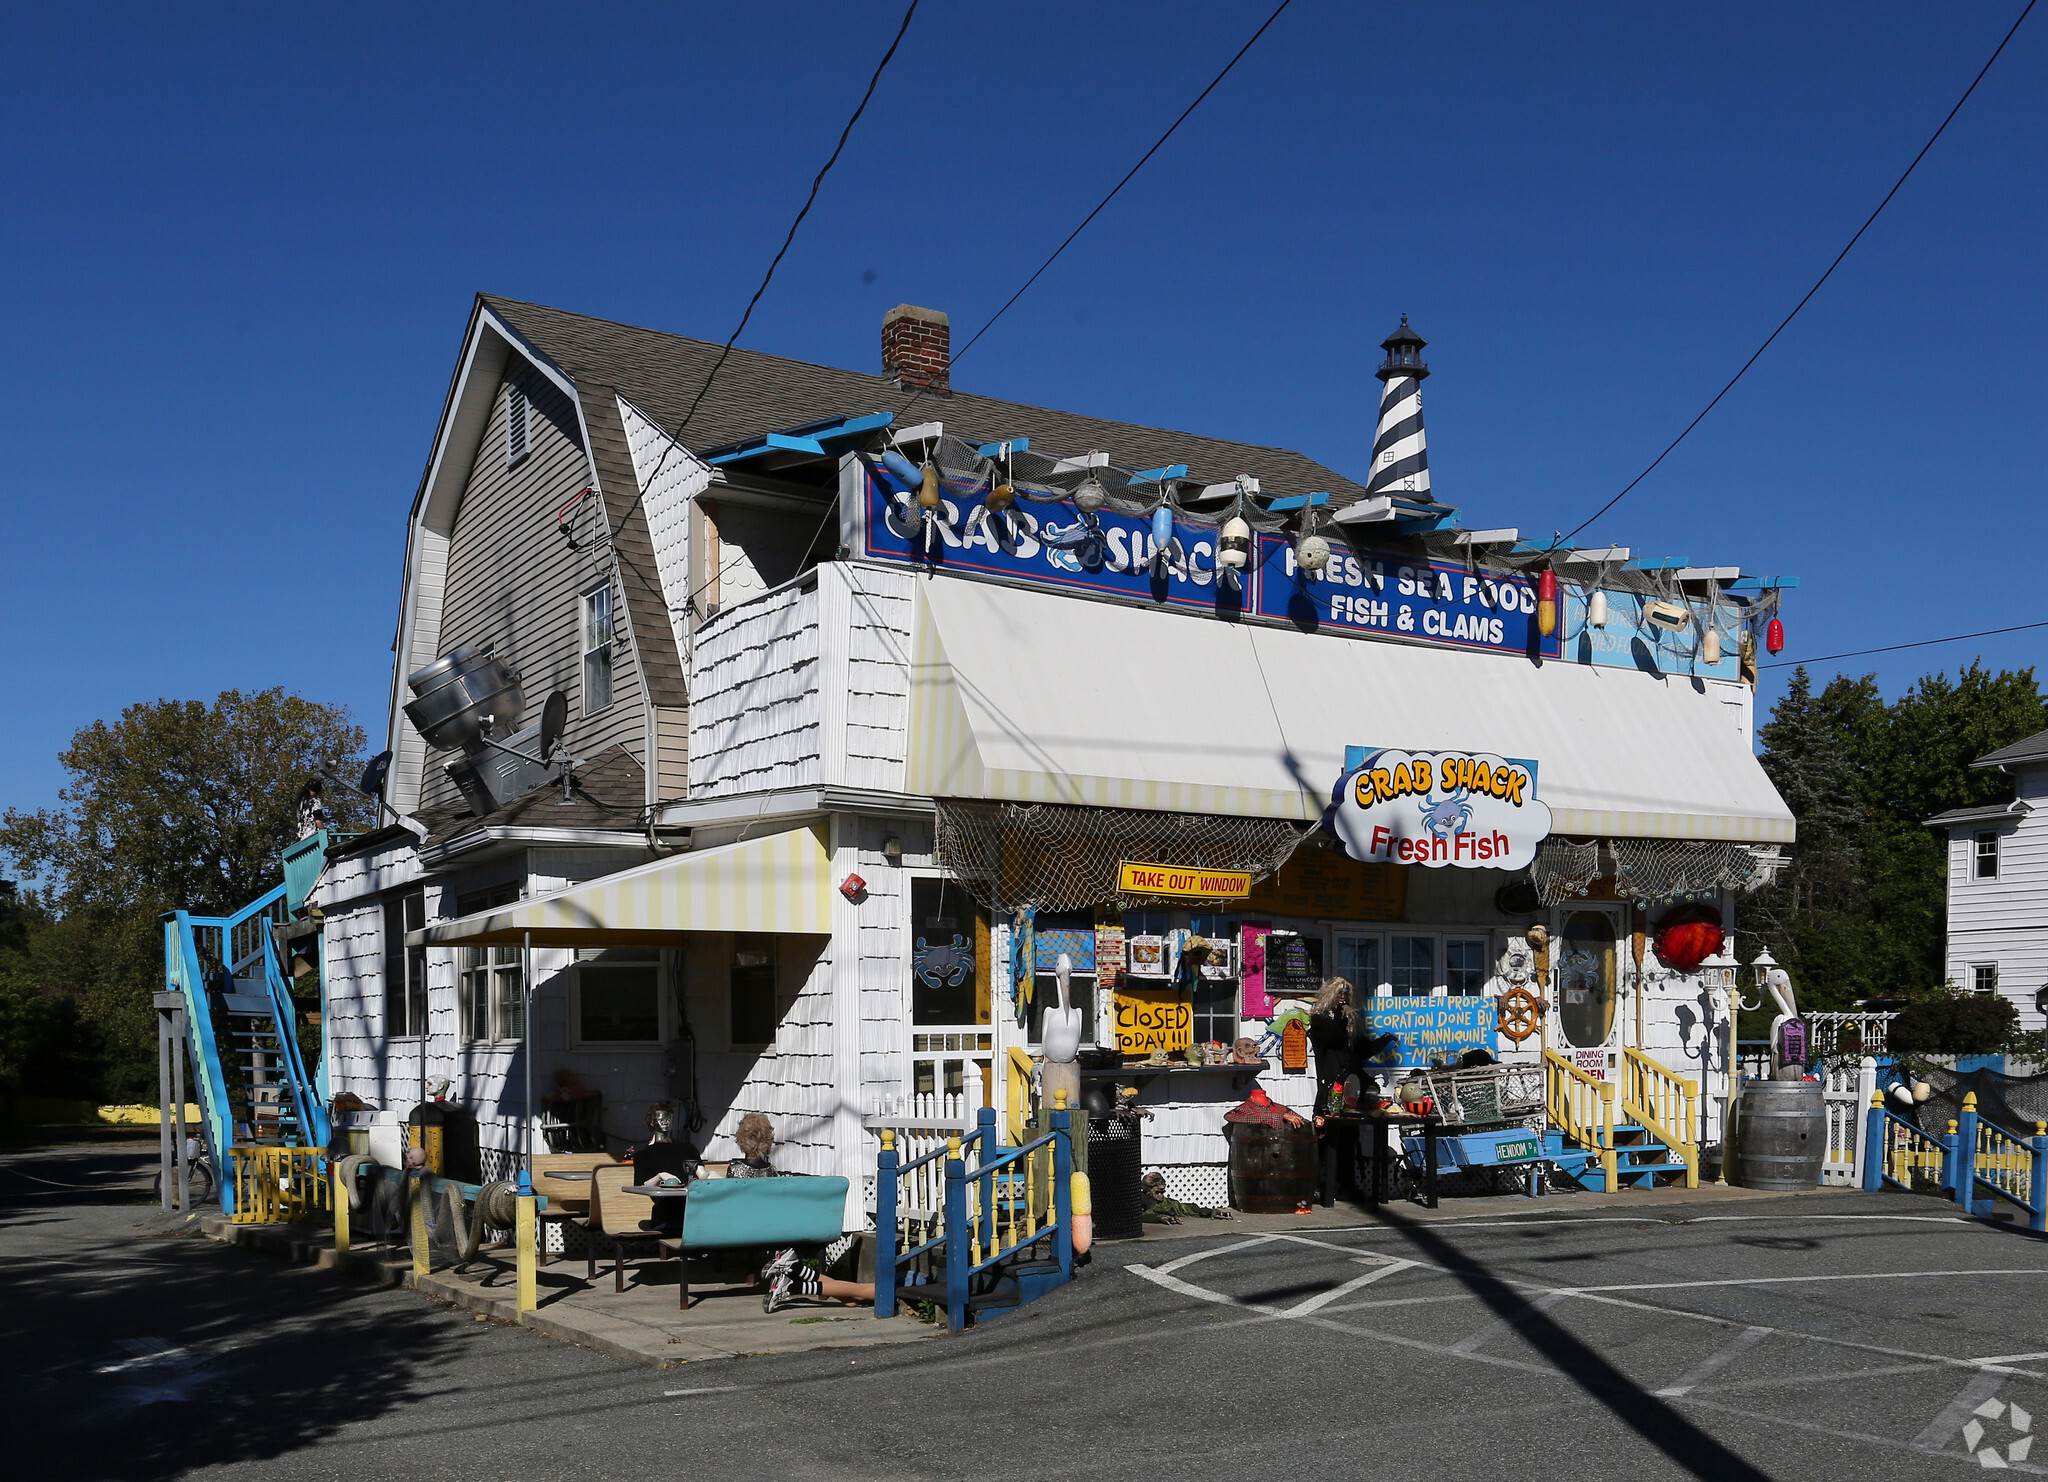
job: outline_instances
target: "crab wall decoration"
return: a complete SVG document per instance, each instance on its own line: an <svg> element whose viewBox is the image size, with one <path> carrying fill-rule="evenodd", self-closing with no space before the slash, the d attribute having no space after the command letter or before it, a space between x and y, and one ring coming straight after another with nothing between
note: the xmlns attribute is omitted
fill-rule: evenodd
<svg viewBox="0 0 2048 1482"><path fill-rule="evenodd" d="M913 977L931 989L958 987L974 973L974 951L962 934L956 932L950 943L928 945L924 937L917 938L913 959Z"/></svg>

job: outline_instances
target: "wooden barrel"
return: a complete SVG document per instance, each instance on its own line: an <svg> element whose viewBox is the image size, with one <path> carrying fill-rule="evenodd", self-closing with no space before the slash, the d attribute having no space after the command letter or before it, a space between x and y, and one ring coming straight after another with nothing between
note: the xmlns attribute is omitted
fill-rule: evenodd
<svg viewBox="0 0 2048 1482"><path fill-rule="evenodd" d="M1242 1122L1230 1124L1230 1182L1233 1205L1247 1213L1291 1213L1315 1197L1318 1175L1318 1146L1312 1125L1289 1128Z"/></svg>
<svg viewBox="0 0 2048 1482"><path fill-rule="evenodd" d="M1729 1180L1742 1187L1770 1191L1799 1191L1817 1188L1827 1147L1827 1126L1822 1084L1817 1081L1745 1080L1738 1103L1735 1130L1735 1162Z"/></svg>

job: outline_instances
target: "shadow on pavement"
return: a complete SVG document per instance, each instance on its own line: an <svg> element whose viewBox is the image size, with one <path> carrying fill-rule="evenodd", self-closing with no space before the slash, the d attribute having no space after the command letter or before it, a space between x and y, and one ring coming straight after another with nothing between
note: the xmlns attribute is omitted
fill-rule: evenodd
<svg viewBox="0 0 2048 1482"><path fill-rule="evenodd" d="M1687 1418L1685 1414L1631 1380L1605 1358L1555 1321L1521 1292L1510 1286L1447 1242L1426 1222L1408 1218L1383 1205L1378 1212L1382 1222L1403 1232L1417 1249L1455 1278L1501 1319L1512 1321L1517 1333L1612 1415L1661 1452L1682 1472L1714 1482L1769 1482L1769 1474L1759 1470Z"/></svg>
<svg viewBox="0 0 2048 1482"><path fill-rule="evenodd" d="M190 1234L150 1235L155 1201L134 1186L138 1165L132 1157L119 1172L129 1187L117 1190L103 1153L83 1149L74 1157L38 1159L33 1170L51 1180L86 1185L57 1206L33 1195L14 1162L0 1169L0 1218L10 1221L0 1253L0 1379L13 1399L10 1452L36 1475L151 1482L226 1463L276 1458L312 1446L346 1426L397 1412L432 1394L434 1373L454 1360L467 1329L425 1303L395 1302L383 1291L248 1258ZM114 1202L132 1204L134 1213L97 1207Z"/></svg>

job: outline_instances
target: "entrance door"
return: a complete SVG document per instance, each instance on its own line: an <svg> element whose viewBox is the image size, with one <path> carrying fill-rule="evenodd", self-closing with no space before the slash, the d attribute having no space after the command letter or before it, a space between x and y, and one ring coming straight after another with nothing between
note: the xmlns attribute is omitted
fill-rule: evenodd
<svg viewBox="0 0 2048 1482"><path fill-rule="evenodd" d="M981 1106L993 1104L993 1029L990 1010L989 928L986 918L962 886L939 877L924 876L911 879L908 969L910 1014L906 1110L910 1116L971 1124Z"/></svg>
<svg viewBox="0 0 2048 1482"><path fill-rule="evenodd" d="M1622 907L1588 902L1559 909L1555 933L1554 974L1558 1003L1558 1025L1566 1043L1575 1048L1594 1048L1606 1045L1613 1031L1621 990Z"/></svg>

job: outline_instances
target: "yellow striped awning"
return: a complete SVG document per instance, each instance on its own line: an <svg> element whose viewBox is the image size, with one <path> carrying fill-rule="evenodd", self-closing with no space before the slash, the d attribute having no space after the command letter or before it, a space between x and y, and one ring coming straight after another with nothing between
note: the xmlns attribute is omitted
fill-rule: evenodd
<svg viewBox="0 0 2048 1482"><path fill-rule="evenodd" d="M830 857L819 829L802 827L769 836L672 856L546 895L428 926L407 935L407 945L517 945L530 939L534 946L625 945L674 945L677 934L693 932L831 933Z"/></svg>

